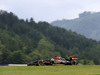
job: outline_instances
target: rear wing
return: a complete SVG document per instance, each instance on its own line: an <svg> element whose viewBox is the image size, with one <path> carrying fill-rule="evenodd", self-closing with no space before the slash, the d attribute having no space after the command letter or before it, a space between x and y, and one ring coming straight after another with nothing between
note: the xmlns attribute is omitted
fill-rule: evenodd
<svg viewBox="0 0 100 75"><path fill-rule="evenodd" d="M71 56L72 60L78 60L78 57L72 56L72 58Z"/></svg>

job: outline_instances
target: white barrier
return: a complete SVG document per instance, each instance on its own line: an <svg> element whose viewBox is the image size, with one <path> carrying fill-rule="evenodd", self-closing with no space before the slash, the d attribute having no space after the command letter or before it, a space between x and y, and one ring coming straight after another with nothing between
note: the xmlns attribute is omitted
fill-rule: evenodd
<svg viewBox="0 0 100 75"><path fill-rule="evenodd" d="M27 64L8 64L8 66L27 66Z"/></svg>

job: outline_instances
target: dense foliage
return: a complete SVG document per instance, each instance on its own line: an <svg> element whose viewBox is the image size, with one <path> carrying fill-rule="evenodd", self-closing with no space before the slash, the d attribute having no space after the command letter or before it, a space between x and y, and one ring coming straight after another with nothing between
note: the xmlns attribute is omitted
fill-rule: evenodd
<svg viewBox="0 0 100 75"><path fill-rule="evenodd" d="M89 12L84 12L79 14L79 18L77 18L69 20L65 20L65 19L63 20L59 20L52 22L52 25L61 27L65 28L69 30L71 29L73 31L83 35L88 38L90 38L94 39L98 41L100 41L100 12L95 13Z"/></svg>
<svg viewBox="0 0 100 75"><path fill-rule="evenodd" d="M1 64L12 63L27 63L31 61L41 59L45 59L50 58L56 56L60 56L64 57L75 56L79 57L80 62L83 64L100 64L100 58L97 57L100 57L100 47L99 43L94 40L85 38L85 37L69 30L69 31L62 28L57 27L53 26L52 26L46 22L40 22L36 23L31 17L29 21L27 18L25 22L23 19L20 19L15 15L11 12L10 13L1 10L0 13L0 62Z"/></svg>

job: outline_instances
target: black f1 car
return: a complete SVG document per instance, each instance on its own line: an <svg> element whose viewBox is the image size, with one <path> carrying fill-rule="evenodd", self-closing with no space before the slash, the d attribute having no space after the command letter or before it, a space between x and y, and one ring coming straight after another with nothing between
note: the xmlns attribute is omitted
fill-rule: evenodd
<svg viewBox="0 0 100 75"><path fill-rule="evenodd" d="M77 65L78 63L78 58L74 56L70 57L70 59L68 59L60 57L55 56L54 58L43 60L39 60L33 61L27 64L29 66L40 66L53 65Z"/></svg>

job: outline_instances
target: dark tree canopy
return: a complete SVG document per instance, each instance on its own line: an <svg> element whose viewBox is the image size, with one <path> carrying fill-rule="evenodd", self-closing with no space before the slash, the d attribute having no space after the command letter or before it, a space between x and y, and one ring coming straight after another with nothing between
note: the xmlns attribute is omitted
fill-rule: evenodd
<svg viewBox="0 0 100 75"><path fill-rule="evenodd" d="M17 16L12 13L7 13L9 12L3 11L1 9L0 14L0 64L11 63L27 63L34 60L41 59L45 59L50 58L56 56L60 56L64 57L75 56L79 57L80 62L84 64L100 64L100 58L97 59L97 57L100 57L100 53L99 49L100 49L99 43L94 40L85 38L85 37L76 33L71 31L72 30L66 30L66 29L54 26L51 26L49 23L45 22L40 22L36 23L33 19L32 17L29 22L28 19L25 22L23 19L19 19Z"/></svg>

